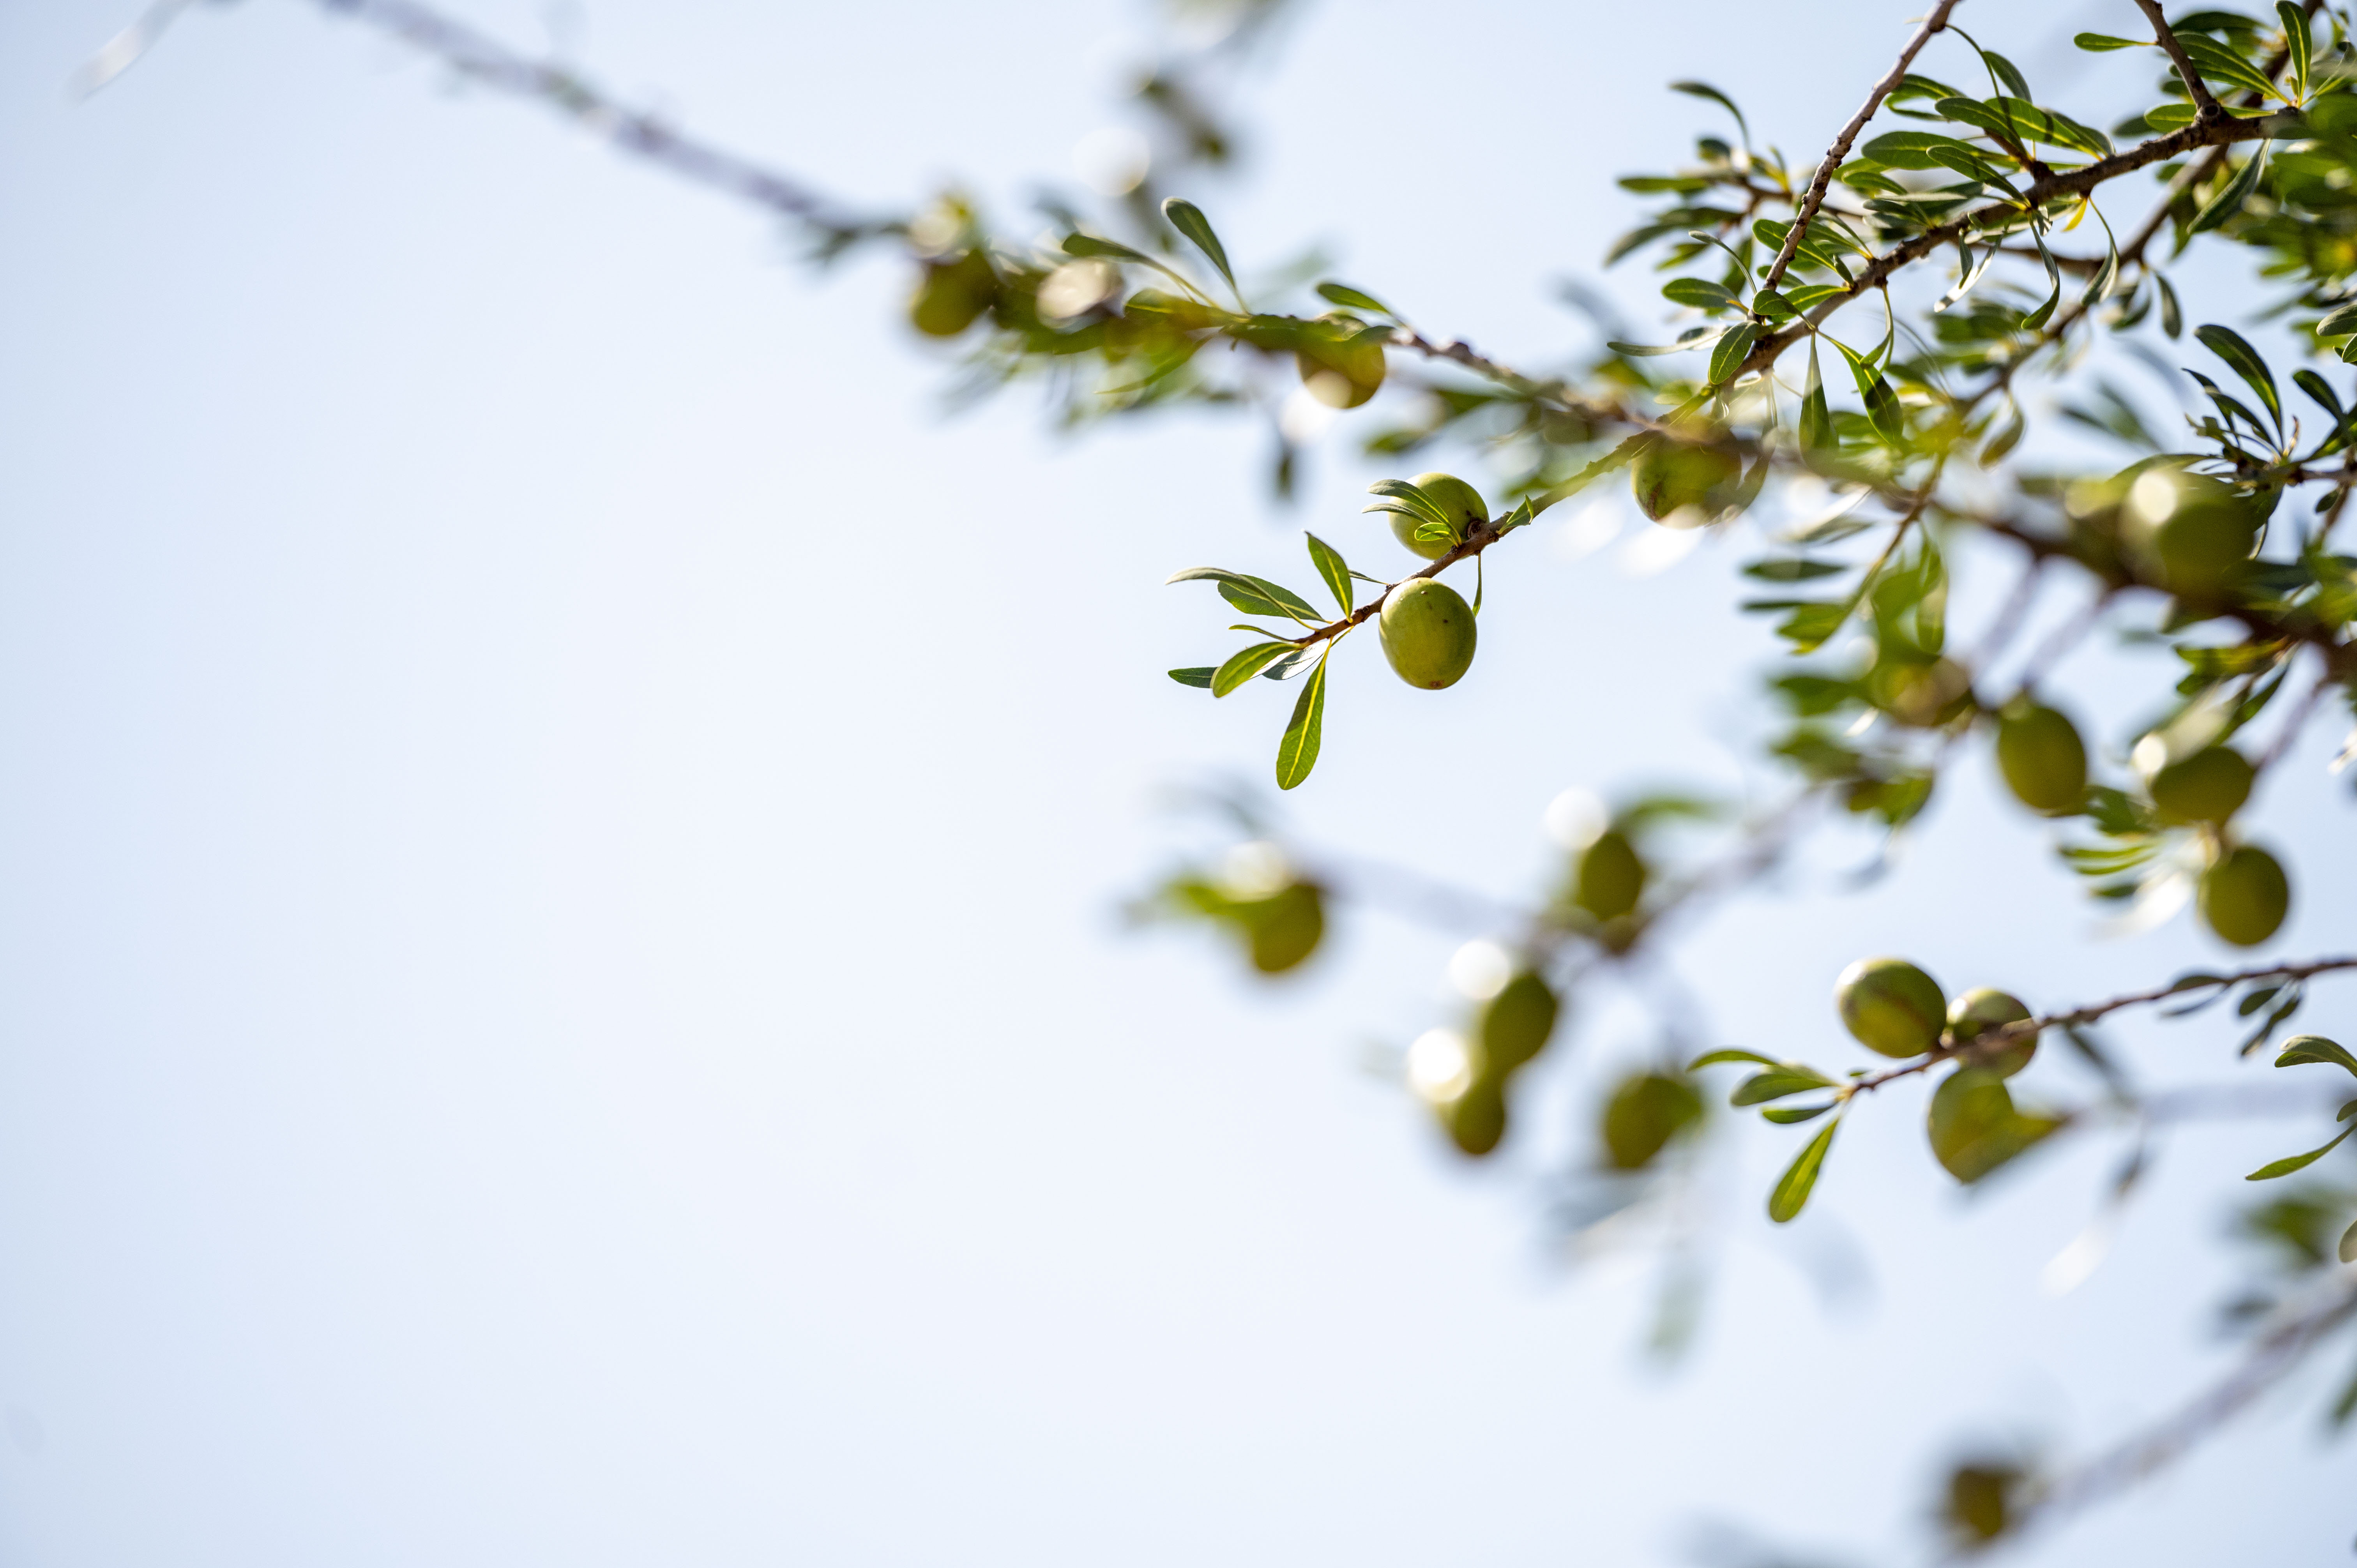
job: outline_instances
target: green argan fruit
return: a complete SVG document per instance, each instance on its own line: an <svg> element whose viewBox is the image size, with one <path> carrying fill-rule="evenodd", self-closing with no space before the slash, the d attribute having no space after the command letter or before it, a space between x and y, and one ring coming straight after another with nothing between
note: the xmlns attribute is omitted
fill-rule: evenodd
<svg viewBox="0 0 2357 1568"><path fill-rule="evenodd" d="M1490 521L1487 507L1479 491L1468 483L1447 473L1431 472L1416 476L1413 480L1455 525L1461 537ZM1419 540L1415 533L1422 524L1418 520L1402 513L1390 513L1394 535L1407 548L1426 560L1437 559L1452 548L1446 540Z"/></svg>
<svg viewBox="0 0 2357 1568"><path fill-rule="evenodd" d="M1477 634L1472 608L1452 588L1431 579L1416 578L1402 583L1386 596L1379 617L1380 640L1390 664L1405 682L1419 688L1440 689L1453 684L1464 675L1475 655Z"/></svg>
<svg viewBox="0 0 2357 1568"><path fill-rule="evenodd" d="M1351 317L1335 316L1307 324L1296 349L1297 367L1307 388L1319 401L1339 408L1354 408L1369 401L1383 386L1387 368L1383 347L1389 333L1383 328L1367 326Z"/></svg>
<svg viewBox="0 0 2357 1568"><path fill-rule="evenodd" d="M1255 970L1267 974L1280 973L1297 966L1313 953L1322 939L1324 920L1320 890L1311 883L1296 883L1265 898L1239 907L1238 917L1246 930L1251 961Z"/></svg>
<svg viewBox="0 0 2357 1568"><path fill-rule="evenodd" d="M1741 470L1740 457L1729 450L1663 438L1648 446L1631 463L1631 488L1641 508L1651 521L1660 521L1684 508L1695 507L1716 511L1732 503Z"/></svg>
<svg viewBox="0 0 2357 1568"><path fill-rule="evenodd" d="M1932 727L1954 718L1971 703L1970 677L1956 661L1943 657L1925 661L1918 660L1887 660L1878 663L1867 676L1868 693L1873 703L1899 723L1918 727Z"/></svg>
<svg viewBox="0 0 2357 1568"><path fill-rule="evenodd" d="M1694 1088L1684 1079L1658 1074L1638 1074L1624 1079L1606 1102L1601 1128L1608 1160L1613 1168L1627 1171L1641 1169L1650 1164L1674 1135L1701 1118L1704 1104Z"/></svg>
<svg viewBox="0 0 2357 1568"><path fill-rule="evenodd" d="M2058 813L2076 809L2085 797L2087 779L2086 752L2080 736L2067 716L2051 708L2019 700L2008 705L2000 715L1996 747L1996 761L2007 786L2021 802L2039 812Z"/></svg>
<svg viewBox="0 0 2357 1568"><path fill-rule="evenodd" d="M2287 912L2289 894L2287 877L2280 865L2269 853L2245 844L2227 852L2203 873L2198 885L2197 904L2205 921L2217 935L2230 943L2248 947L2265 941L2279 928Z"/></svg>
<svg viewBox="0 0 2357 1568"><path fill-rule="evenodd" d="M1502 1083L1494 1079L1484 1077L1476 1079L1461 1094L1436 1108L1443 1126L1458 1148L1468 1156L1480 1157L1494 1151L1506 1131L1507 1114Z"/></svg>
<svg viewBox="0 0 2357 1568"><path fill-rule="evenodd" d="M998 280L986 257L978 250L968 250L952 258L926 263L910 306L910 320L919 331L932 337L950 338L961 334L996 301L999 289Z"/></svg>
<svg viewBox="0 0 2357 1568"><path fill-rule="evenodd" d="M1928 1112L1927 1129L1931 1148L1941 1165L1963 1184L1976 1182L2056 1130L2061 1124L2057 1119L2024 1115L2016 1107L2000 1076L1986 1069L1967 1065L1946 1078L1935 1091Z"/></svg>
<svg viewBox="0 0 2357 1568"><path fill-rule="evenodd" d="M1608 921L1634 912L1640 901L1650 872L1625 834L1614 830L1600 834L1581 855L1576 875L1574 902L1599 921Z"/></svg>
<svg viewBox="0 0 2357 1568"><path fill-rule="evenodd" d="M2255 774L2253 767L2240 753L2226 746L2212 746L2162 768L2153 775L2148 787L2154 805L2165 819L2179 822L2223 823L2247 801Z"/></svg>
<svg viewBox="0 0 2357 1568"><path fill-rule="evenodd" d="M1965 992L1952 1002L1946 1015L1951 1042L1959 1047L1968 1046L1986 1032L2030 1020L2034 1015L2017 997L1993 988L1983 987ZM2013 1077L2029 1064L2037 1047L2037 1036L2033 1034L2017 1040L1986 1059L1971 1058L1973 1062L2002 1079Z"/></svg>
<svg viewBox="0 0 2357 1568"><path fill-rule="evenodd" d="M1482 1010L1477 1032L1484 1075L1503 1079L1534 1058L1544 1048L1557 1024L1559 1000L1541 977L1526 971L1514 976Z"/></svg>
<svg viewBox="0 0 2357 1568"><path fill-rule="evenodd" d="M2155 532L2151 542L2160 567L2161 585L2181 599L2201 602L2215 599L2244 570L2253 551L2259 518L2245 499L2229 493L2203 493L2183 503Z"/></svg>
<svg viewBox="0 0 2357 1568"><path fill-rule="evenodd" d="M2012 1522L2011 1502L2023 1479L2020 1471L2009 1466L1970 1464L1959 1466L1950 1477L1944 1516L1951 1529L1963 1541L1975 1545L1994 1541L2007 1531Z"/></svg>
<svg viewBox="0 0 2357 1568"><path fill-rule="evenodd" d="M1922 970L1901 960L1887 958L1857 961L1837 980L1836 1003L1841 1020L1857 1039L1879 1054L1897 1058L1912 1058L1932 1049L1939 1043L1945 1021L1946 999L1939 985Z"/></svg>

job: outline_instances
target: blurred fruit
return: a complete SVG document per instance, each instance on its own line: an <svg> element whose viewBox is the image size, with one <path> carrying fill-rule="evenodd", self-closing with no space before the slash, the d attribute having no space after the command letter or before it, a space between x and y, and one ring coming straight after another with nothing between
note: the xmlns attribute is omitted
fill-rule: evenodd
<svg viewBox="0 0 2357 1568"><path fill-rule="evenodd" d="M1476 1079L1462 1093L1437 1108L1441 1123L1459 1150L1468 1155L1478 1157L1494 1151L1505 1133L1507 1115L1502 1084L1485 1077Z"/></svg>
<svg viewBox="0 0 2357 1568"><path fill-rule="evenodd" d="M1973 988L1953 1000L1947 1012L1948 1031L1953 1045L1968 1046L1984 1034L2009 1025L2030 1021L2034 1015L2018 998L1991 987ZM2028 1065L2036 1051L2037 1036L2034 1033L2007 1046L2004 1049L1985 1058L1973 1058L1973 1064L1989 1070L2001 1079L2011 1078Z"/></svg>
<svg viewBox="0 0 2357 1568"><path fill-rule="evenodd" d="M1638 504L1650 520L1659 522L1687 507L1715 512L1733 503L1741 470L1740 458L1730 450L1664 438L1651 444L1631 464L1631 485Z"/></svg>
<svg viewBox="0 0 2357 1568"><path fill-rule="evenodd" d="M2214 745L2160 768L2150 779L2149 789L2154 806L2166 820L2179 822L2223 823L2247 801L2255 774L2250 763L2238 752L2227 746Z"/></svg>
<svg viewBox="0 0 2357 1568"><path fill-rule="evenodd" d="M2244 845L2226 852L2201 875L2198 888L2198 908L2213 932L2228 942L2247 947L2265 941L2279 928L2287 912L2289 893L2286 874L2274 856L2254 846Z"/></svg>
<svg viewBox="0 0 2357 1568"><path fill-rule="evenodd" d="M1320 890L1309 883L1294 883L1270 897L1240 907L1253 967L1264 973L1280 973L1297 966L1314 952L1322 938L1324 920Z"/></svg>
<svg viewBox="0 0 2357 1568"><path fill-rule="evenodd" d="M1539 975L1526 971L1514 976L1482 1010L1478 1029L1479 1051L1482 1075L1503 1079L1532 1059L1543 1049L1556 1026L1560 1004L1555 993Z"/></svg>
<svg viewBox="0 0 2357 1568"><path fill-rule="evenodd" d="M1599 921L1608 921L1633 912L1640 902L1650 872L1626 835L1617 830L1601 833L1581 854L1576 875L1574 902Z"/></svg>
<svg viewBox="0 0 2357 1568"><path fill-rule="evenodd" d="M1860 960L1845 970L1837 981L1836 1004L1842 1021L1855 1037L1876 1052L1896 1058L1914 1058L1937 1047L1945 1023L1946 999L1937 983L1919 967L1895 958Z"/></svg>
<svg viewBox="0 0 2357 1568"><path fill-rule="evenodd" d="M1674 1135L1701 1118L1704 1104L1694 1088L1682 1079L1657 1074L1636 1074L1623 1080L1607 1101L1602 1117L1602 1132L1608 1161L1617 1170L1637 1170L1648 1165Z"/></svg>
<svg viewBox="0 0 2357 1568"><path fill-rule="evenodd" d="M918 330L932 337L950 338L961 334L996 300L1000 284L986 256L978 250L969 250L947 259L926 263L910 306L910 320Z"/></svg>
<svg viewBox="0 0 2357 1568"><path fill-rule="evenodd" d="M1929 728L1954 718L1970 704L1970 677L1954 660L1943 657L1926 661L1918 660L1889 660L1878 663L1867 678L1868 692L1876 705L1902 725Z"/></svg>
<svg viewBox="0 0 2357 1568"><path fill-rule="evenodd" d="M1976 1182L2055 1131L2061 1124L2054 1118L2025 1116L2017 1109L2004 1082L1995 1071L1967 1065L1946 1078L1933 1093L1927 1118L1928 1139L1936 1159L1952 1176L1964 1184Z"/></svg>
<svg viewBox="0 0 2357 1568"><path fill-rule="evenodd" d="M1452 588L1431 579L1416 578L1400 584L1386 596L1379 617L1380 640L1393 669L1411 686L1437 690L1454 684L1468 671L1475 654L1477 636L1473 610Z"/></svg>
<svg viewBox="0 0 2357 1568"><path fill-rule="evenodd" d="M1998 767L2009 789L2024 805L2044 813L2060 813L2077 808L2084 799L2087 782L2086 751L2081 737L2069 718L2056 710L2022 700L2008 705L2000 715L1996 747Z"/></svg>
<svg viewBox="0 0 2357 1568"><path fill-rule="evenodd" d="M1383 347L1389 335L1386 328L1369 327L1350 317L1331 316L1306 325L1296 350L1297 367L1306 387L1316 399L1336 408L1355 408L1370 400L1382 387L1388 369Z"/></svg>

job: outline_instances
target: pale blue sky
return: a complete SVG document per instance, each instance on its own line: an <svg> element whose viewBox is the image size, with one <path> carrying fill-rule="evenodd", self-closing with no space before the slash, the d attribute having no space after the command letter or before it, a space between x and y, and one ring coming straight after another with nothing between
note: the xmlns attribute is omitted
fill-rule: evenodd
<svg viewBox="0 0 2357 1568"><path fill-rule="evenodd" d="M1771 1233L1758 1206L1792 1136L1747 1126L1717 1174L1724 1264L1697 1354L1667 1380L1636 1359L1646 1281L1612 1265L1573 1275L1541 1259L1528 1152L1469 1173L1360 1058L1441 1018L1448 937L1366 919L1299 985L1257 988L1198 940L1125 935L1113 910L1170 852L1156 788L1220 769L1264 779L1288 690L1211 703L1159 674L1221 650L1207 596L1158 585L1199 561L1298 578L1300 526L1379 555L1338 436L1292 515L1265 506L1262 431L1200 417L1065 443L1021 395L945 421L942 364L895 326L903 277L877 261L813 279L756 217L622 162L533 111L445 91L432 69L297 0L194 7L154 57L80 108L66 76L126 18L124 0L0 5L0 1561L37 1568L724 1564L1675 1563L1706 1518L1862 1563L1918 1561L1932 1469L1955 1437L2017 1432L2073 1454L2163 1412L2223 1361L2206 1318L2229 1277L2214 1232L2239 1176L2293 1134L2240 1123L2182 1133L2104 1272L2053 1301L2037 1273L2089 1215L2116 1149L2088 1144L1966 1204L1922 1155L1915 1099L1856 1118L1803 1224ZM1904 7L1459 4L1320 4L1262 86L1251 176L1202 193L1240 259L1328 243L1345 275L1512 360L1541 363L1583 341L1549 283L1594 263L1631 209L1609 179L1673 159L1712 114L1661 82L1708 77L1788 149L1821 143L1887 59ZM1547 865L1538 813L1560 788L1741 775L1727 734L1770 641L1732 615L1734 543L1649 579L1534 547L1491 571L1480 665L1446 696L1406 691L1365 657L1339 670L1322 767L1287 808L1319 838L1516 894ZM575 45L597 77L844 195L892 204L963 176L1009 207L1112 113L1106 64L1142 16L1114 1L841 6L594 0ZM1819 873L1700 926L1681 959L1725 1041L1847 1063L1826 999L1841 963L1882 950L2051 1005L2147 983L2217 954L2189 925L2098 945L2038 828L1994 799L1983 758L1962 765L1900 875L1854 897ZM2023 1560L2186 1565L2344 1557L2353 1449L2318 1446L2312 1391ZM2270 836L2305 844L2286 953L2324 950L2357 929L2346 800L2321 730L2263 800ZM1984 36L2044 81L2098 71L2061 41L2131 9L1974 3ZM1558 1126L1644 1038L1607 1005L1543 1090ZM2156 1078L2232 1074L2221 1027L2123 1028ZM1873 1292L1828 1311L1803 1263L1849 1249L1872 1258ZM546 37L527 0L469 0L464 14L522 43ZM2347 988L2321 993L2311 1027L2351 1027Z"/></svg>

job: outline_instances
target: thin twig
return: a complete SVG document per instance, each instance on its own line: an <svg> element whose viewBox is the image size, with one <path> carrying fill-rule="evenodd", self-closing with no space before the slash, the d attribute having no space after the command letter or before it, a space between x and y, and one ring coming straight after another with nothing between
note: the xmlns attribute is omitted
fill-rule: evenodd
<svg viewBox="0 0 2357 1568"><path fill-rule="evenodd" d="M2227 112L2212 94L2170 27L2158 0L2136 0L2136 5L2155 30L2158 43L2170 57L2202 120L2216 121L2225 119Z"/></svg>
<svg viewBox="0 0 2357 1568"><path fill-rule="evenodd" d="M1865 103L1841 130L1814 175L1770 271L1760 287L1770 291L1779 285L1795 254L1809 224L1824 202L1835 173L1860 131L1870 121L1887 97L1901 84L1915 57L1934 35L1943 30L1958 0L1941 0L1909 39L1893 66L1873 87Z"/></svg>

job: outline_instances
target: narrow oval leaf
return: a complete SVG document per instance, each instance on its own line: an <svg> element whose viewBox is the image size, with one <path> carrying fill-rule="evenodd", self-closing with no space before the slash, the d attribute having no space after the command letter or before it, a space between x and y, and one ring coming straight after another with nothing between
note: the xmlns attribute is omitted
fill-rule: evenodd
<svg viewBox="0 0 2357 1568"><path fill-rule="evenodd" d="M1734 117L1748 144L1748 124L1740 110L1727 95L1708 84L1696 81L1681 81L1669 83L1670 90L1717 102L1727 109Z"/></svg>
<svg viewBox="0 0 2357 1568"><path fill-rule="evenodd" d="M1768 1107L1761 1111L1762 1118L1778 1124L1797 1124L1812 1120L1834 1109L1840 1101L1832 1100L1823 1104L1810 1107Z"/></svg>
<svg viewBox="0 0 2357 1568"><path fill-rule="evenodd" d="M2149 41L2132 40L2090 32L2081 32L2073 38L2074 46L2080 49L2093 52L2104 52L2120 49L2151 46Z"/></svg>
<svg viewBox="0 0 2357 1568"><path fill-rule="evenodd" d="M1361 291L1335 282L1329 281L1318 284L1316 292L1329 302L1350 308L1361 309L1398 319L1397 313L1372 296Z"/></svg>
<svg viewBox="0 0 2357 1568"><path fill-rule="evenodd" d="M2219 227L2237 211L2258 182L2272 142L2263 140L2237 176L2199 212L2189 227L2189 232L2201 233Z"/></svg>
<svg viewBox="0 0 2357 1568"><path fill-rule="evenodd" d="M1788 1223L1803 1210L1813 1190L1839 1122L1837 1119L1816 1134L1783 1174L1770 1195L1768 1209L1770 1219L1777 1223Z"/></svg>
<svg viewBox="0 0 2357 1568"><path fill-rule="evenodd" d="M1210 687L1216 671L1214 667L1189 667L1170 670L1167 672L1174 680L1184 685L1206 689Z"/></svg>
<svg viewBox="0 0 2357 1568"><path fill-rule="evenodd" d="M2244 1178L2248 1181L2260 1181L2278 1178L2304 1168L2332 1150L2357 1130L2356 1125L2341 1133L2326 1144L2302 1155L2287 1157L2263 1166Z"/></svg>
<svg viewBox="0 0 2357 1568"><path fill-rule="evenodd" d="M1211 261L1234 290L1236 284L1222 245L1200 209L1182 198L1171 197L1163 203L1164 216Z"/></svg>
<svg viewBox="0 0 2357 1568"><path fill-rule="evenodd" d="M1708 380L1715 386L1727 381L1738 372L1760 333L1759 326L1747 321L1723 337L1713 351Z"/></svg>
<svg viewBox="0 0 2357 1568"><path fill-rule="evenodd" d="M2334 1041L2319 1036L2305 1035L2291 1038L2286 1042L2275 1063L2279 1068L2298 1065L2337 1065L2357 1077L2357 1057Z"/></svg>
<svg viewBox="0 0 2357 1568"><path fill-rule="evenodd" d="M1297 702L1280 742L1275 763L1275 777L1280 789L1289 790L1306 780L1314 768L1321 744L1327 657L1321 654Z"/></svg>
<svg viewBox="0 0 2357 1568"><path fill-rule="evenodd" d="M1304 533L1316 569L1346 616L1355 609L1351 575L1345 561L1339 553L1313 533Z"/></svg>
<svg viewBox="0 0 2357 1568"><path fill-rule="evenodd" d="M2277 385L2266 362L2246 340L2225 327L2209 323L2195 329L2195 338L2233 368L2266 405L2279 435L2282 428L2282 410Z"/></svg>
<svg viewBox="0 0 2357 1568"><path fill-rule="evenodd" d="M1708 1066L1736 1063L1752 1063L1772 1068L1779 1068L1785 1065L1778 1060L1756 1052L1739 1048L1722 1048L1699 1056L1687 1065L1686 1071L1691 1072Z"/></svg>
<svg viewBox="0 0 2357 1568"><path fill-rule="evenodd" d="M1250 646L1238 651L1218 667L1210 687L1215 697L1223 697L1263 671L1269 663L1296 650L1296 645L1286 641L1269 641Z"/></svg>
<svg viewBox="0 0 2357 1568"><path fill-rule="evenodd" d="M2357 1223L2352 1223L2339 1242L2338 1255L2342 1263L2357 1262Z"/></svg>
<svg viewBox="0 0 2357 1568"><path fill-rule="evenodd" d="M2153 275L2157 285L2160 302L2161 324L2165 335L2174 340L2182 335L2183 320L2181 307L2175 291L2166 275L2156 272Z"/></svg>
<svg viewBox="0 0 2357 1568"><path fill-rule="evenodd" d="M1730 1095L1729 1104L1736 1107L1745 1107L1833 1086L1831 1080L1811 1069L1780 1065L1749 1078Z"/></svg>

